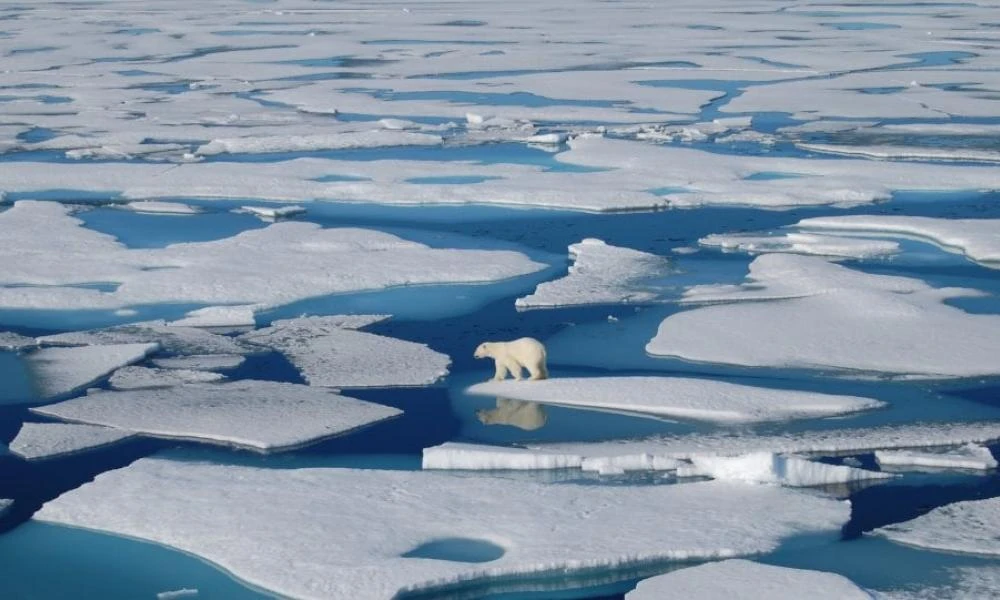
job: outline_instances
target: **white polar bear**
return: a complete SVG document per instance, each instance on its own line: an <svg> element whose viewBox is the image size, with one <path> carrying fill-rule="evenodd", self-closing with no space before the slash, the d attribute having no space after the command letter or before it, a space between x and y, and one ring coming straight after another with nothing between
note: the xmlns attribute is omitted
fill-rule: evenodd
<svg viewBox="0 0 1000 600"><path fill-rule="evenodd" d="M495 360L495 374L493 380L504 380L509 371L516 381L522 379L522 368L527 369L532 380L546 379L548 375L546 364L546 351L544 345L539 341L533 338L527 337L505 342L485 342L479 345L474 354L475 358L484 358L489 357Z"/></svg>

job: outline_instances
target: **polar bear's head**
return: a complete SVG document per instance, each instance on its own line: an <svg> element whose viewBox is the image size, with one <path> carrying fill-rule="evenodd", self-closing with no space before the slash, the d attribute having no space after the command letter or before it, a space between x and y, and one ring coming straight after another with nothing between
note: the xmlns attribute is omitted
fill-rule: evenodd
<svg viewBox="0 0 1000 600"><path fill-rule="evenodd" d="M491 356L490 343L488 342L484 342L477 347L474 353L474 358L486 358Z"/></svg>

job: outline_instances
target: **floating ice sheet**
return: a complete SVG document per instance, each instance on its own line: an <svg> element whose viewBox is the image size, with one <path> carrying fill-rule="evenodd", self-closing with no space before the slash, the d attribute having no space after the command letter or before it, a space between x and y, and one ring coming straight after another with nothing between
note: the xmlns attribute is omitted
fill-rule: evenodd
<svg viewBox="0 0 1000 600"><path fill-rule="evenodd" d="M856 232L889 235L911 236L929 240L948 250L957 250L976 262L1000 269L1000 219L952 219L912 216L852 215L852 216L807 218L799 222L798 227L811 230Z"/></svg>
<svg viewBox="0 0 1000 600"><path fill-rule="evenodd" d="M112 388L118 390L125 390L164 387L168 387L188 383L207 383L223 380L224 376L218 373L183 369L164 369L135 366L129 366L118 369L112 375L108 382Z"/></svg>
<svg viewBox="0 0 1000 600"><path fill-rule="evenodd" d="M673 571L641 581L635 590L625 595L626 600L662 600L666 598L710 599L753 600L764 598L771 600L798 600L805 598L820 600L871 600L871 595L840 574L767 565L741 559L731 559Z"/></svg>
<svg viewBox="0 0 1000 600"><path fill-rule="evenodd" d="M189 369L199 371L211 371L233 369L238 367L244 362L245 357L241 355L226 355L211 354L207 355L191 355L166 358L156 358L152 361L155 366L167 369Z"/></svg>
<svg viewBox="0 0 1000 600"><path fill-rule="evenodd" d="M965 148L934 148L919 146L880 145L872 146L842 145L827 144L800 143L797 147L812 152L880 159L934 161L956 161L969 162L1000 163L1000 152Z"/></svg>
<svg viewBox="0 0 1000 600"><path fill-rule="evenodd" d="M401 414L398 409L365 402L302 385L251 380L226 383L191 384L162 388L114 392L98 392L57 404L35 409L38 413L69 421L87 423L131 430L156 437L195 440L270 452L294 448L356 429Z"/></svg>
<svg viewBox="0 0 1000 600"><path fill-rule="evenodd" d="M188 215L203 212L198 208L187 204L175 202L155 201L142 201L138 202L130 202L121 206L121 208L135 212L159 214Z"/></svg>
<svg viewBox="0 0 1000 600"><path fill-rule="evenodd" d="M994 598L1000 588L1000 567L984 565L951 568L946 570L950 579L946 584L916 589L910 589L874 592L876 600L961 600Z"/></svg>
<svg viewBox="0 0 1000 600"><path fill-rule="evenodd" d="M310 385L340 388L349 387L380 387L429 385L447 375L450 357L432 350L425 345L355 330L385 317L379 316L336 316L332 317L308 317L274 321L270 327L245 334L240 339L273 348L287 356Z"/></svg>
<svg viewBox="0 0 1000 600"><path fill-rule="evenodd" d="M875 457L881 467L922 467L934 469L960 469L991 470L997 468L998 463L988 448L975 444L967 444L956 449L942 452L888 451L875 451Z"/></svg>
<svg viewBox="0 0 1000 600"><path fill-rule="evenodd" d="M768 452L759 452L736 456L690 456L691 465L678 467L677 474L682 477L705 476L720 480L782 485L796 487L817 486L850 483L860 481L892 478L896 475L846 466L830 465L790 456L783 456Z"/></svg>
<svg viewBox="0 0 1000 600"><path fill-rule="evenodd" d="M134 343L126 344L91 345L79 347L59 348L43 348L29 354L25 358L39 394L43 398L52 398L79 390L102 378L121 367L141 360L160 347L155 343Z"/></svg>
<svg viewBox="0 0 1000 600"><path fill-rule="evenodd" d="M640 413L644 414L725 424L734 424L836 416L881 407L884 403L873 399L790 390L762 388L706 379L637 376L633 377L597 377L577 378L563 377L531 382L493 381L477 384L468 389L468 393L510 398L525 401Z"/></svg>
<svg viewBox="0 0 1000 600"><path fill-rule="evenodd" d="M216 139L196 149L198 155L214 155L222 153L257 153L322 150L356 148L367 148L383 146L428 145L439 145L443 141L440 136L411 132L383 130L374 130L366 132L356 133L322 134L294 136L280 136L266 137L256 136Z"/></svg>
<svg viewBox="0 0 1000 600"><path fill-rule="evenodd" d="M132 431L85 424L65 423L43 423L25 422L15 438L10 444L11 452L27 460L49 459L91 450L116 443L134 436Z"/></svg>
<svg viewBox="0 0 1000 600"><path fill-rule="evenodd" d="M625 455L609 457L590 457L579 454L569 454L508 447L448 442L423 450L422 465L424 469L445 470L528 470L581 469L585 471L610 472L637 471L674 471L682 464L680 460L647 454Z"/></svg>
<svg viewBox="0 0 1000 600"><path fill-rule="evenodd" d="M758 256L750 266L747 284L735 286L708 285L691 288L685 295L685 301L722 303L673 314L662 322L656 335L645 347L650 354L700 361L742 365L836 370L846 373L872 373L919 378L968 377L1000 373L1000 367L992 357L1000 355L1000 315L970 314L944 303L944 299L981 294L973 290L932 287L917 279L861 273L817 258L782 254ZM933 344L926 339L928 329L934 332Z"/></svg>
<svg viewBox="0 0 1000 600"><path fill-rule="evenodd" d="M498 281L538 271L544 266L517 252L464 249L438 249L377 231L353 228L326 228L306 222L283 222L216 241L177 244L157 249L126 249L110 237L81 227L81 222L68 214L69 209L54 203L22 201L0 215L0 234L11 242L0 248L0 307L58 309L116 308L161 303L276 306L328 294L378 290L394 286L440 283L474 283ZM79 284L120 283L109 292Z"/></svg>
<svg viewBox="0 0 1000 600"><path fill-rule="evenodd" d="M728 557L770 551L783 539L796 534L821 533L836 536L849 515L849 504L777 487L708 482L679 485L620 487L557 485L484 477L462 477L426 472L319 469L273 470L142 458L128 467L99 475L95 480L48 503L35 515L38 519L147 539L189 552L220 565L235 576L280 594L298 598L391 598L404 591L453 589L474 582L528 574L539 576L647 565L671 560ZM453 539L493 549L489 562L475 564L461 555L437 556L429 549ZM232 535L238 534L243 543L232 544ZM289 571L289 561L299 566Z"/></svg>
<svg viewBox="0 0 1000 600"><path fill-rule="evenodd" d="M866 258L888 256L899 252L899 245L895 242L882 240L866 239L798 232L790 232L776 235L732 234L713 234L700 239L699 244L706 247L716 247L728 251L739 251L755 254L776 252L815 255L838 258Z"/></svg>
<svg viewBox="0 0 1000 600"><path fill-rule="evenodd" d="M243 345L229 337L190 327L167 325L162 322L151 322L131 325L124 325L109 328L49 335L38 338L41 343L49 345L64 345L68 346L98 344L154 343L159 345L164 351L181 354L248 354L253 352L254 348Z"/></svg>
<svg viewBox="0 0 1000 600"><path fill-rule="evenodd" d="M0 332L0 348L11 350L20 350L36 346L37 344L36 339L11 332Z"/></svg>
<svg viewBox="0 0 1000 600"><path fill-rule="evenodd" d="M664 274L671 268L668 260L653 254L607 244L601 240L589 238L569 246L569 255L573 263L569 268L569 274L560 279L539 284L534 293L516 300L515 305L519 308L534 308L594 304L639 303L653 301L658 293L641 282Z"/></svg>
<svg viewBox="0 0 1000 600"><path fill-rule="evenodd" d="M266 221L271 221L305 213L307 209L299 205L277 207L259 206L251 206L241 206L240 211L252 214Z"/></svg>
<svg viewBox="0 0 1000 600"><path fill-rule="evenodd" d="M957 502L938 507L921 516L906 522L889 525L874 530L875 534L884 536L896 542L918 547L949 552L980 554L992 556L1000 556L1000 545L997 544L996 533L1000 528L1000 498Z"/></svg>
<svg viewBox="0 0 1000 600"><path fill-rule="evenodd" d="M255 312L258 307L251 305L235 306L211 306L191 311L182 318L168 323L172 326L201 327L217 327L230 328L251 327L255 325Z"/></svg>

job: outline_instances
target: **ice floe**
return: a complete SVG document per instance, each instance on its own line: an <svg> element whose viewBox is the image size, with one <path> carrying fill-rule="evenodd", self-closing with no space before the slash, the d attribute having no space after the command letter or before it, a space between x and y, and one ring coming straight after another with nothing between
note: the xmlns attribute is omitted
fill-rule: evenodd
<svg viewBox="0 0 1000 600"><path fill-rule="evenodd" d="M36 389L42 398L52 398L71 393L84 388L123 366L140 361L160 347L157 343L129 343L123 344L94 345L62 348L58 347L43 348L26 355L25 359Z"/></svg>
<svg viewBox="0 0 1000 600"><path fill-rule="evenodd" d="M306 208L298 205L277 207L255 206L241 206L240 211L252 214L266 221L273 221L279 219L301 214L307 212Z"/></svg>
<svg viewBox="0 0 1000 600"><path fill-rule="evenodd" d="M124 468L99 475L95 480L46 504L34 517L41 520L141 538L177 548L216 563L240 579L280 594L298 598L391 598L405 591L444 591L471 583L528 574L538 576L659 564L669 561L730 557L767 552L790 536L813 532L836 537L850 512L848 503L777 487L708 482L679 485L620 487L556 485L488 477L458 477L430 472L380 471L339 469L262 469L146 458ZM430 548L456 539L496 550L486 563L474 563L460 555L438 557ZM243 543L231 543L235 531ZM289 571L289 560L299 566Z"/></svg>
<svg viewBox="0 0 1000 600"><path fill-rule="evenodd" d="M232 338L196 328L170 325L158 321L112 327L108 328L48 335L37 338L39 342L46 345L81 346L96 344L119 344L152 343L158 344L163 351L179 354L252 354L255 349L241 344Z"/></svg>
<svg viewBox="0 0 1000 600"><path fill-rule="evenodd" d="M706 379L646 376L620 377L563 377L531 382L493 381L473 385L467 391L472 394L502 397L525 401L628 412L725 424L734 424L835 416L882 407L884 403L873 399L793 390L763 388Z"/></svg>
<svg viewBox="0 0 1000 600"><path fill-rule="evenodd" d="M681 477L705 476L720 480L802 487L841 484L870 480L892 478L896 475L839 465L831 465L792 456L784 456L768 452L759 452L736 456L689 456L690 466L680 466L676 474Z"/></svg>
<svg viewBox="0 0 1000 600"><path fill-rule="evenodd" d="M324 150L354 148L367 148L383 146L397 146L414 145L421 146L442 144L443 139L439 136L421 133L385 130L374 130L358 133L321 134L294 136L275 136L271 137L255 136L216 139L196 149L198 155L214 155L224 153L259 153Z"/></svg>
<svg viewBox="0 0 1000 600"><path fill-rule="evenodd" d="M772 600L798 600L805 598L820 600L871 600L871 595L843 576L833 573L767 565L742 559L731 559L677 570L641 581L635 590L626 594L626 600L662 600L666 598L684 598L693 600L708 599L754 600L765 598Z"/></svg>
<svg viewBox="0 0 1000 600"><path fill-rule="evenodd" d="M703 247L716 247L726 251L738 251L756 254L776 252L815 255L839 258L867 258L893 255L899 252L899 244L891 241L856 238L800 232L791 232L775 235L731 234L712 234L702 238L697 242Z"/></svg>
<svg viewBox="0 0 1000 600"><path fill-rule="evenodd" d="M10 445L11 452L27 460L49 459L91 450L123 441L136 435L132 431L85 424L67 423L45 423L25 422Z"/></svg>
<svg viewBox="0 0 1000 600"><path fill-rule="evenodd" d="M1000 268L1000 219L953 219L910 216L865 215L809 218L801 220L796 226L804 229L826 231L837 231L907 236L929 240L947 250L959 251L972 260L991 267Z"/></svg>
<svg viewBox="0 0 1000 600"><path fill-rule="evenodd" d="M743 365L835 370L846 374L879 374L920 378L968 377L1000 373L994 356L1000 355L1000 316L968 313L944 303L944 299L981 294L972 289L934 288L922 281L903 277L867 274L812 257L781 254L760 255L751 263L747 284L734 286L709 285L692 288L685 293L685 301L716 304L674 314L662 322L656 335L646 346L648 353L697 361ZM926 331L934 330L933 344L926 340Z"/></svg>
<svg viewBox="0 0 1000 600"><path fill-rule="evenodd" d="M846 455L867 453L879 450L930 448L949 448L969 443L992 444L1000 440L1000 425L996 421L967 423L932 423L806 431L775 434L757 434L726 431L654 437L643 440L631 440L579 443L531 444L532 448L554 453L583 454L591 457L632 455L646 453L655 457L682 458L711 455L732 456L761 452L804 455Z"/></svg>
<svg viewBox="0 0 1000 600"><path fill-rule="evenodd" d="M207 383L223 380L224 376L215 372L180 369L170 369L152 368L137 366L128 366L116 370L109 379L110 387L117 390L125 390L164 387L168 387L185 383Z"/></svg>
<svg viewBox="0 0 1000 600"><path fill-rule="evenodd" d="M286 355L310 385L340 388L369 387L418 386L432 384L448 374L449 356L431 350L427 345L363 332L357 329L382 319L384 316L336 316L332 317L308 317L274 321L269 327L244 334L240 339L251 343L270 347Z"/></svg>
<svg viewBox="0 0 1000 600"><path fill-rule="evenodd" d="M199 208L183 203L159 201L141 201L139 202L130 202L120 206L123 209L143 213L184 215L197 214L203 211Z"/></svg>
<svg viewBox="0 0 1000 600"><path fill-rule="evenodd" d="M559 279L539 284L534 293L516 300L515 305L519 308L534 308L594 304L639 303L653 301L658 295L653 288L643 285L644 281L663 275L669 271L671 265L667 259L653 254L607 244L599 239L588 238L569 246L569 255L574 264L570 265L568 275Z"/></svg>
<svg viewBox="0 0 1000 600"><path fill-rule="evenodd" d="M255 313L259 306L210 306L188 312L183 318L172 321L168 325L175 326L217 328L234 328L253 327L255 323Z"/></svg>
<svg viewBox="0 0 1000 600"><path fill-rule="evenodd" d="M216 241L176 244L158 249L126 249L111 237L81 227L81 222L68 214L69 208L53 203L21 201L0 215L0 234L11 236L0 252L0 307L57 309L118 308L145 304L174 303L277 306L303 299L337 293L378 290L394 286L440 283L474 283L500 281L540 270L544 266L517 252L467 249L438 249L377 231L353 228L325 228L306 222L282 222ZM99 291L79 284L120 283L111 291Z"/></svg>
<svg viewBox="0 0 1000 600"><path fill-rule="evenodd" d="M285 450L302 446L399 415L398 409L370 403L302 385L251 380L225 383L189 384L170 387L114 392L100 391L60 403L34 409L38 413L64 420L125 429L156 437L195 440L268 452Z"/></svg>
<svg viewBox="0 0 1000 600"><path fill-rule="evenodd" d="M946 569L948 583L923 587L915 589L898 589L887 591L874 591L874 599L879 600L955 600L986 599L995 597L1000 587L1000 567L987 565L955 567Z"/></svg>
<svg viewBox="0 0 1000 600"><path fill-rule="evenodd" d="M14 500L8 499L0 498L0 517L4 516L13 504Z"/></svg>
<svg viewBox="0 0 1000 600"><path fill-rule="evenodd" d="M245 357L241 355L209 354L207 355L192 355L164 358L154 358L152 361L155 366L167 369L187 369L199 371L212 371L233 369L238 367L245 361Z"/></svg>
<svg viewBox="0 0 1000 600"><path fill-rule="evenodd" d="M0 332L0 348L8 350L20 350L33 347L37 345L35 338L25 336L11 332Z"/></svg>
<svg viewBox="0 0 1000 600"><path fill-rule="evenodd" d="M922 467L934 469L960 469L991 470L997 468L998 463L988 448L977 444L966 444L956 449L940 452L894 451L881 450L874 453L877 461L881 467Z"/></svg>
<svg viewBox="0 0 1000 600"><path fill-rule="evenodd" d="M584 455L542 451L520 448L448 442L423 450L422 465L423 469L442 470L533 470L578 469L603 473L635 471L674 471L682 464L680 460L646 454L626 455L607 457L589 457Z"/></svg>
<svg viewBox="0 0 1000 600"><path fill-rule="evenodd" d="M1000 528L1000 497L987 499L957 502L938 507L923 515L908 521L877 528L873 532L897 542L922 548L950 552L1000 556L1000 545L997 544L996 533Z"/></svg>
<svg viewBox="0 0 1000 600"><path fill-rule="evenodd" d="M798 143L801 149L814 152L850 156L859 156L876 159L912 160L925 161L956 161L969 162L1000 163L1000 152L962 148L938 148L919 146L880 145L874 146L842 145L807 143Z"/></svg>

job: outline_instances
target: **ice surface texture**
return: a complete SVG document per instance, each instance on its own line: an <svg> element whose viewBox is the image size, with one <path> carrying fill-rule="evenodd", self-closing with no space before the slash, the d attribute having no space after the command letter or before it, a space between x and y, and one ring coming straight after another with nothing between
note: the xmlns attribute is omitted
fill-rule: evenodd
<svg viewBox="0 0 1000 600"><path fill-rule="evenodd" d="M10 445L11 452L27 460L49 459L94 449L122 441L136 435L131 431L84 424L56 423L41 423L25 422Z"/></svg>
<svg viewBox="0 0 1000 600"><path fill-rule="evenodd" d="M40 396L44 398L56 397L79 390L109 374L118 368L141 360L159 348L158 343L135 343L133 344L115 344L60 348L56 347L40 349L26 356L26 360L33 377Z"/></svg>
<svg viewBox="0 0 1000 600"><path fill-rule="evenodd" d="M952 552L1000 556L1000 546L997 542L997 531L1000 531L1000 498L957 502L939 507L921 516L906 522L894 524L876 529L875 533L886 537L894 541L923 548Z"/></svg>
<svg viewBox="0 0 1000 600"><path fill-rule="evenodd" d="M967 444L955 449L941 452L895 451L875 451L875 457L881 467L921 467L933 469L962 469L989 470L997 468L998 463L988 448L975 444Z"/></svg>
<svg viewBox="0 0 1000 600"><path fill-rule="evenodd" d="M391 598L403 590L448 588L467 582L524 574L560 573L610 569L684 559L728 557L768 551L789 535L824 532L835 538L849 515L849 504L781 488L708 482L674 486L608 487L557 485L484 477L458 477L438 473L321 469L270 470L143 458L125 468L107 473L45 505L35 518L152 540L190 552L213 562L252 584L295 598ZM455 537L489 542L506 550L501 558L480 564L402 557L427 542ZM231 543L236 534L243 543Z"/></svg>

